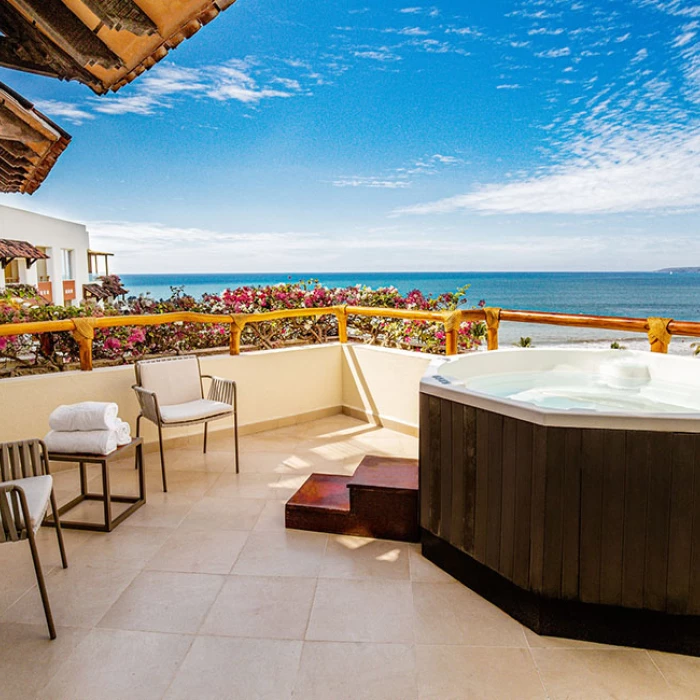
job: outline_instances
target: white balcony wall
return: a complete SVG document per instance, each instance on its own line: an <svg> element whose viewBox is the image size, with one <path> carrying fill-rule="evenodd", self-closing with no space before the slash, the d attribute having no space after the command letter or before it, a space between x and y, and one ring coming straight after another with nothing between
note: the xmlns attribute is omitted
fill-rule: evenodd
<svg viewBox="0 0 700 700"><path fill-rule="evenodd" d="M432 356L411 352L350 344L345 346L335 344L245 353L237 357L226 355L203 357L201 363L203 373L235 379L238 385L241 434L256 432L343 412L366 421L379 421L388 427L417 434L419 381ZM56 406L88 400L113 401L119 405L121 416L135 428L138 405L131 387L134 382L134 367L124 366L84 372L77 371L0 380L0 442L43 436L48 430L48 416ZM201 426L165 430L166 440L201 435ZM155 444L157 433L152 425L144 422L144 436L148 443ZM231 430L229 421L211 423L210 431Z"/></svg>

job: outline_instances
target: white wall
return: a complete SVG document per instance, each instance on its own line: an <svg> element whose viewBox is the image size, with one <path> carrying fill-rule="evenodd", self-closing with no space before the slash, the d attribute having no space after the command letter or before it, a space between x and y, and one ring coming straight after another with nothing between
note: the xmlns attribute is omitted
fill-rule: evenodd
<svg viewBox="0 0 700 700"><path fill-rule="evenodd" d="M202 373L236 380L239 392L239 419L241 427L253 430L270 429L286 423L341 412L342 406L341 355L339 344L330 344L279 350L244 353L239 356L220 355L201 358ZM120 416L134 427L139 406L131 386L135 383L134 366L95 369L91 372L73 371L0 380L0 442L44 436L49 429L48 420L51 411L59 405L89 400L117 402ZM165 430L165 437L201 434L201 426ZM157 432L151 424L145 423L144 435L149 443L157 439ZM231 430L231 423L223 420L210 425L211 430Z"/></svg>
<svg viewBox="0 0 700 700"><path fill-rule="evenodd" d="M84 225L0 205L0 238L26 241L37 247L46 247L51 258L46 262L53 289L53 299L56 304L63 304L63 290L62 249L73 249L74 271L76 290L76 304L82 297L82 285L89 281L87 258L87 251L89 247L89 235ZM37 282L36 263L27 271L24 261L20 261L20 280L34 286ZM0 275L0 285L5 280Z"/></svg>
<svg viewBox="0 0 700 700"><path fill-rule="evenodd" d="M243 353L239 356L219 355L201 358L202 372L236 380L239 390L240 425L243 433L270 429L341 412L369 421L378 420L387 427L416 435L418 426L419 382L433 355L361 345L332 344ZM0 380L0 442L43 436L48 430L48 416L59 405L89 400L117 402L121 417L135 427L138 405L131 387L135 380L133 366L122 366L85 372L75 371ZM165 430L165 438L201 435L201 426ZM148 443L154 443L158 435L151 424L145 423L144 437ZM219 421L210 426L212 431L232 429L228 421Z"/></svg>
<svg viewBox="0 0 700 700"><path fill-rule="evenodd" d="M367 345L347 344L342 347L343 359L342 363L343 405L347 413L370 420L380 420L386 427L416 434L419 420L419 383L434 355Z"/></svg>

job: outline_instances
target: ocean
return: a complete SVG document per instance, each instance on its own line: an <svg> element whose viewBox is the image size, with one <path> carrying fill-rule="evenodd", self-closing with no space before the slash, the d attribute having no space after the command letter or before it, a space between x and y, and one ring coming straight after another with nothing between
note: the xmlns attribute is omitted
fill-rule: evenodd
<svg viewBox="0 0 700 700"><path fill-rule="evenodd" d="M402 294L414 289L434 295L469 284L468 305L476 305L482 298L487 305L505 308L638 317L661 316L679 320L700 321L700 273L626 272L622 273L538 272L385 272L358 272L352 273L184 274L122 274L122 280L130 295L149 294L155 298L169 297L171 286L183 286L188 294L198 297L206 292L217 293L228 287L248 285L263 285L313 278L328 286L346 286L360 284L376 287L394 285ZM534 345L568 342L594 343L602 347L608 346L612 340L621 340L631 347L646 347L646 339L639 334L612 333L603 331L520 324L503 324L500 331L501 345L515 342L522 336L531 336ZM672 344L678 352L687 350L690 340L676 339Z"/></svg>

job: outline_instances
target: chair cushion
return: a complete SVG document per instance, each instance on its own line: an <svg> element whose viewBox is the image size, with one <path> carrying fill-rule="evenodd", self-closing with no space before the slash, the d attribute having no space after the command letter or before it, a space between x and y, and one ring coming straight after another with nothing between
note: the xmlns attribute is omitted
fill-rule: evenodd
<svg viewBox="0 0 700 700"><path fill-rule="evenodd" d="M197 357L187 357L150 361L142 361L138 363L140 378L142 388L155 392L160 406L178 404L202 399L202 392L199 365Z"/></svg>
<svg viewBox="0 0 700 700"><path fill-rule="evenodd" d="M39 529L46 513L52 489L52 478L49 474L40 476L31 477L15 480L0 482L2 486L12 485L16 485L22 488L25 494L29 509L31 526L35 532ZM21 511L20 513L20 521L24 527ZM10 500L7 494L2 495Z"/></svg>
<svg viewBox="0 0 700 700"><path fill-rule="evenodd" d="M221 402L204 399L177 404L160 406L161 417L164 423L174 423L198 420L219 415L223 416L232 413L232 407L228 404Z"/></svg>

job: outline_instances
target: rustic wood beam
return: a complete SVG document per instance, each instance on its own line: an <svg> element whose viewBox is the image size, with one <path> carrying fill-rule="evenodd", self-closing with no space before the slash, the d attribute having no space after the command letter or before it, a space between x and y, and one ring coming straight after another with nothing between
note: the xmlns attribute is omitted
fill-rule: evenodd
<svg viewBox="0 0 700 700"><path fill-rule="evenodd" d="M23 142L29 142L44 141L45 137L16 115L7 106L2 98L0 98L0 138Z"/></svg>
<svg viewBox="0 0 700 700"><path fill-rule="evenodd" d="M139 36L157 34L158 28L148 15L132 0L82 0L83 4L87 6L108 28L119 31L124 30Z"/></svg>
<svg viewBox="0 0 700 700"><path fill-rule="evenodd" d="M7 139L0 138L0 148L6 152L17 158L24 159L34 163L38 157L34 151L20 142Z"/></svg>
<svg viewBox="0 0 700 700"><path fill-rule="evenodd" d="M5 35L6 43L4 54L0 56L0 64L10 68L17 68L45 75L54 76L62 80L76 80L85 84L98 94L102 94L106 91L101 82L74 59L56 46L20 13L6 2L0 2L0 31Z"/></svg>
<svg viewBox="0 0 700 700"><path fill-rule="evenodd" d="M123 64L120 58L69 9L59 0L6 0L58 47L82 65L92 65L97 64L108 69L120 68Z"/></svg>

